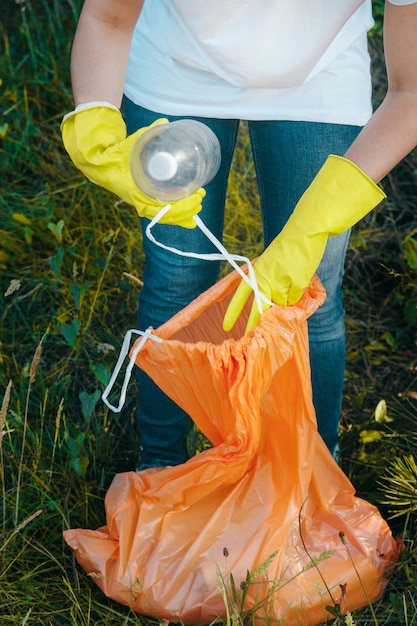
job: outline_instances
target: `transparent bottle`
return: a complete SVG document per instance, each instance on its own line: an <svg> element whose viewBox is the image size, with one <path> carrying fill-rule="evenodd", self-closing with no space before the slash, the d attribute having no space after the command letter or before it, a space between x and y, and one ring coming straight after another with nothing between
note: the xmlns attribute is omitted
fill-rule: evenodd
<svg viewBox="0 0 417 626"><path fill-rule="evenodd" d="M171 202L187 197L212 180L219 169L221 158L220 144L216 136L210 128L204 124L194 120L184 119L151 127L140 136L131 153L130 162L131 173L135 183L145 194L161 202Z"/></svg>

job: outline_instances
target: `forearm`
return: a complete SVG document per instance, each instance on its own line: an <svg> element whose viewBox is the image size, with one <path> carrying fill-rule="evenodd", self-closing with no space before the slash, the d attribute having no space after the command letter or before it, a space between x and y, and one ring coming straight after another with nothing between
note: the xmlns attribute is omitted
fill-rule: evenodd
<svg viewBox="0 0 417 626"><path fill-rule="evenodd" d="M362 169L373 181L378 182L394 168L417 144L417 3L406 6L394 6L388 0L385 4L384 35L384 47L388 81L388 91L384 100L345 155Z"/></svg>
<svg viewBox="0 0 417 626"><path fill-rule="evenodd" d="M71 60L71 78L75 105L93 101L107 101L120 108L132 33L143 4L143 0L90 0L85 2L78 24L74 39Z"/></svg>
<svg viewBox="0 0 417 626"><path fill-rule="evenodd" d="M392 170L417 144L417 91L408 91L396 90L388 93L380 107L375 112L372 117L344 156L360 167L374 182L378 182Z"/></svg>

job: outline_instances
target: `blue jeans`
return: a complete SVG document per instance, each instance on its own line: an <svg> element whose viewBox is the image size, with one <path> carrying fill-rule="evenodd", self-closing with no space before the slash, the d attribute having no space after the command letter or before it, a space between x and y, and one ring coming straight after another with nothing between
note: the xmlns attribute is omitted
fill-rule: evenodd
<svg viewBox="0 0 417 626"><path fill-rule="evenodd" d="M265 247L280 232L302 194L311 182L329 154L343 155L360 131L359 127L346 125L291 121L249 121L248 125L261 203ZM331 452L337 459L338 449L338 436L345 367L345 335L341 285L349 233L330 238L323 258L317 272L327 292L326 302L308 321L313 397L319 431ZM143 278L144 284L139 300L138 328L143 330L151 325L156 328L188 304L217 280L219 268L216 262L182 257L154 246L144 234L143 243L146 258ZM138 371L138 425L141 448L140 468L180 464L188 459L186 439L191 426L191 419L158 388L144 372ZM207 192L200 217L220 241L222 236L227 181L235 147L240 120L226 119L195 118L209 126L216 133L221 145L222 161L218 175L205 187ZM156 238L162 242L180 249L198 252L213 252L212 246L198 228L192 230L157 224L153 230ZM172 121L180 118L152 112L142 108L125 99L124 112L129 134L163 116ZM141 219L143 233L148 221Z"/></svg>

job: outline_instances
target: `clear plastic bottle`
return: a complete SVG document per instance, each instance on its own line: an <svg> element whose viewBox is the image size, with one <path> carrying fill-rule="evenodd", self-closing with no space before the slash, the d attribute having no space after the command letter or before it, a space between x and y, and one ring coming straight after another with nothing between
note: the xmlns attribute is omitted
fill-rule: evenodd
<svg viewBox="0 0 417 626"><path fill-rule="evenodd" d="M134 146L130 159L130 167L133 179L138 187L147 195L162 202L170 202L187 197L206 184L214 177L219 168L221 159L220 144L214 132L204 124L194 120L185 119L168 123L160 124L152 127L142 134Z"/></svg>

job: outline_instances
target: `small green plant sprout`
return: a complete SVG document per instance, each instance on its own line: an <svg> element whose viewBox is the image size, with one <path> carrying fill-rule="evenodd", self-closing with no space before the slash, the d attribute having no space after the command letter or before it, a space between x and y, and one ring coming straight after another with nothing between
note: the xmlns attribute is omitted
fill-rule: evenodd
<svg viewBox="0 0 417 626"><path fill-rule="evenodd" d="M310 554L308 550L303 536L301 519L302 511L307 500L306 498L300 508L298 517L299 531L301 541L305 552L310 560L310 565L315 568L332 602L332 605L326 605L325 608L329 613L335 617L337 621L336 623L341 625L345 623L340 603L336 601L320 569L319 564L320 560ZM345 588L342 586L342 599L345 593ZM329 551L329 557L333 553Z"/></svg>
<svg viewBox="0 0 417 626"><path fill-rule="evenodd" d="M62 324L59 329L60 334L62 335L69 346L75 350L79 349L78 348L78 337L81 326L81 323L79 319L73 319L70 324Z"/></svg>
<svg viewBox="0 0 417 626"><path fill-rule="evenodd" d="M225 608L224 626L245 626L258 619L283 626L285 622L285 617L278 619L273 615L273 599L281 590L307 571L314 567L318 568L318 564L335 554L332 550L326 551L316 557L310 557L310 561L293 576L287 579L269 579L268 570L280 551L276 550L252 572L247 570L246 577L237 585L231 572L225 577L222 573L220 567L216 565L216 574L217 586L221 595ZM340 605L332 598L335 606L325 609L339 619L338 624L345 624L344 617L341 613ZM247 606L248 591L258 588L255 596L251 595L251 608ZM228 548L223 548L223 554L226 560L229 555ZM322 579L331 598L331 593L323 579Z"/></svg>
<svg viewBox="0 0 417 626"><path fill-rule="evenodd" d="M405 259L409 267L413 270L417 270L417 229L413 229L402 241L402 247Z"/></svg>
<svg viewBox="0 0 417 626"><path fill-rule="evenodd" d="M83 418L84 418L85 422L89 421L101 396L101 391L97 390L90 394L84 391L80 392L79 397L81 404L81 410Z"/></svg>
<svg viewBox="0 0 417 626"><path fill-rule="evenodd" d="M355 564L350 551L345 533L342 531L338 533L342 543L345 547L347 552L353 568L357 576L365 596L373 619L375 626L378 626L378 621L370 598L363 581ZM344 623L346 624L346 620Z"/></svg>
<svg viewBox="0 0 417 626"><path fill-rule="evenodd" d="M132 597L132 605L137 600L138 594L143 594L143 588L142 584L138 578L134 580L128 588L130 593ZM102 573L98 572L91 572L87 575L92 579L97 580L102 579L111 582L116 582L119 584L121 583L118 581L113 581L113 579L106 577ZM166 620L162 620L159 625L160 626Z"/></svg>
<svg viewBox="0 0 417 626"><path fill-rule="evenodd" d="M374 418L375 422L380 423L378 424L390 423L394 421L394 419L388 415L387 403L385 399L381 399L378 403L375 409L374 414Z"/></svg>
<svg viewBox="0 0 417 626"><path fill-rule="evenodd" d="M65 433L65 437L66 449L68 457L69 466L73 469L78 476L85 477L87 469L90 463L90 459L86 451L87 445L85 432L80 432L76 437L72 437L67 433Z"/></svg>
<svg viewBox="0 0 417 626"><path fill-rule="evenodd" d="M225 626L242 626L248 622L257 612L267 604L270 598L276 592L276 581L269 581L267 571L270 566L277 555L279 551L277 550L272 553L265 561L252 572L247 570L245 579L240 581L239 585L237 588L233 574L230 572L228 576L229 582L228 586L218 566L216 571L218 588L222 596L226 611ZM262 599L257 595L251 609L246 608L246 601L249 590L251 586L260 584L264 585L266 581L268 585L268 590L266 596ZM226 559L229 555L228 548L223 548L223 554Z"/></svg>

